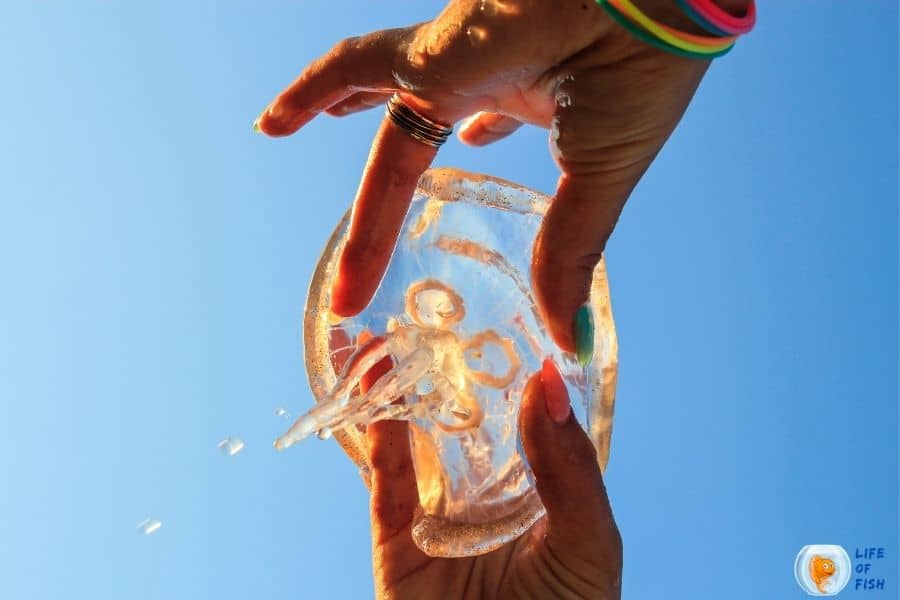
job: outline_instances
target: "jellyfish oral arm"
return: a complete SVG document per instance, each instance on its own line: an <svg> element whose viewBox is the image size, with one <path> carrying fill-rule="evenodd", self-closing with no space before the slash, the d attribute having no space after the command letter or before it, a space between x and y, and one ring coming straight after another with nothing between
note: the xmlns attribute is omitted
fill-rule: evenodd
<svg viewBox="0 0 900 600"><path fill-rule="evenodd" d="M458 338L450 332L407 326L385 336L372 339L351 356L332 390L325 399L299 418L285 434L276 440L275 447L281 451L316 432L326 433L357 424L366 424L385 419L429 418L445 432L461 431L479 426L483 417L482 410L468 388L465 363ZM386 356L399 360L398 364L378 379L366 393L356 395L352 393L364 375ZM420 396L417 387L424 382L430 382L435 391ZM404 395L407 400L397 402Z"/></svg>
<svg viewBox="0 0 900 600"><path fill-rule="evenodd" d="M283 450L320 430L344 427L348 424L339 425L345 420L351 392L364 374L389 353L385 337L375 337L357 350L347 361L336 384L324 401L319 403L306 413L298 418L287 432L275 441L275 449Z"/></svg>
<svg viewBox="0 0 900 600"><path fill-rule="evenodd" d="M405 358L395 367L376 381L374 385L362 397L359 402L359 409L368 410L391 404L398 397L414 391L418 381L433 371L434 359L434 352L427 348L420 348L415 350Z"/></svg>
<svg viewBox="0 0 900 600"><path fill-rule="evenodd" d="M392 348L392 344L379 343L374 347L366 346L359 352L367 354L362 358L352 357L327 400L318 404L299 418L285 434L276 440L275 447L281 451L320 430L337 430L356 424L365 424L379 420L409 418L414 409L411 405L401 404L393 405L395 398L414 391L418 381L434 369L434 352L428 348L416 349L376 382L365 395L351 397L350 392L369 369L386 356Z"/></svg>

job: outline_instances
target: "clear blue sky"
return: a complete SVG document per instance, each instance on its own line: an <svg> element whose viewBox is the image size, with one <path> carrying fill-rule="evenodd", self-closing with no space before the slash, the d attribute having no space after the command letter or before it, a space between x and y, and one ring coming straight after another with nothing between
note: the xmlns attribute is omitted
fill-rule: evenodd
<svg viewBox="0 0 900 600"><path fill-rule="evenodd" d="M311 403L300 354L301 314L310 275L321 247L354 193L380 111L341 120L322 118L294 138L274 141L250 134L253 117L304 65L343 36L426 19L438 10L438 2L16 2L0 3L0 420L0 599L358 598L372 595L365 488L336 444L311 442L278 455L270 444L286 423L271 414L278 405L297 413ZM873 567L889 589L841 596L898 597L897 5L886 0L811 2L760 2L758 29L711 69L685 119L633 196L607 251L620 343L620 387L607 483L625 542L624 598L805 598L793 579L792 560L802 545L886 546L889 557ZM527 128L492 148L477 150L449 142L436 163L490 173L550 192L557 178L543 131ZM222 457L215 445L225 434L242 437L247 448L235 458ZM148 516L165 523L154 536L139 535L134 526Z"/></svg>

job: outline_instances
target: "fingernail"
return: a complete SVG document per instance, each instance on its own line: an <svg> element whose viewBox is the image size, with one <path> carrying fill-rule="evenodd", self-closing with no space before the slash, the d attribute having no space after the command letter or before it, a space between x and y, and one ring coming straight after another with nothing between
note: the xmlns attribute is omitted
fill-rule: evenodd
<svg viewBox="0 0 900 600"><path fill-rule="evenodd" d="M561 425L568 420L571 412L567 389L560 373L554 362L551 358L546 358L543 362L541 372L541 380L544 391L544 396L547 413L554 422Z"/></svg>
<svg viewBox="0 0 900 600"><path fill-rule="evenodd" d="M594 340L594 322L591 309L589 303L586 303L580 307L576 313L574 321L574 334L576 350L576 356L579 364L583 367L587 366L591 360L593 354Z"/></svg>

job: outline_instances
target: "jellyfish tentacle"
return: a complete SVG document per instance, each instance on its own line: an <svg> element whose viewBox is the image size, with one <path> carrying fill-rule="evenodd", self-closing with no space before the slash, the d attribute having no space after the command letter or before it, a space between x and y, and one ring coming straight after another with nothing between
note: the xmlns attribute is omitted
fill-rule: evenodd
<svg viewBox="0 0 900 600"><path fill-rule="evenodd" d="M362 397L357 404L361 410L376 410L379 406L390 405L396 398L414 390L419 380L433 370L434 360L434 353L430 348L424 347L415 350L400 361L398 365L380 378L376 382Z"/></svg>

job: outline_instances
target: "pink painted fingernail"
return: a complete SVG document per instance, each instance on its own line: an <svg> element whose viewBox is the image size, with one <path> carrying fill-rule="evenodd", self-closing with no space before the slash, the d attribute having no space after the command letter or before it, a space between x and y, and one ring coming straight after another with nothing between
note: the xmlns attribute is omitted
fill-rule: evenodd
<svg viewBox="0 0 900 600"><path fill-rule="evenodd" d="M555 423L560 425L564 423L569 419L571 412L567 389L560 373L557 367L552 359L548 357L542 362L541 376L541 380L544 390L545 403L547 412L550 417Z"/></svg>

